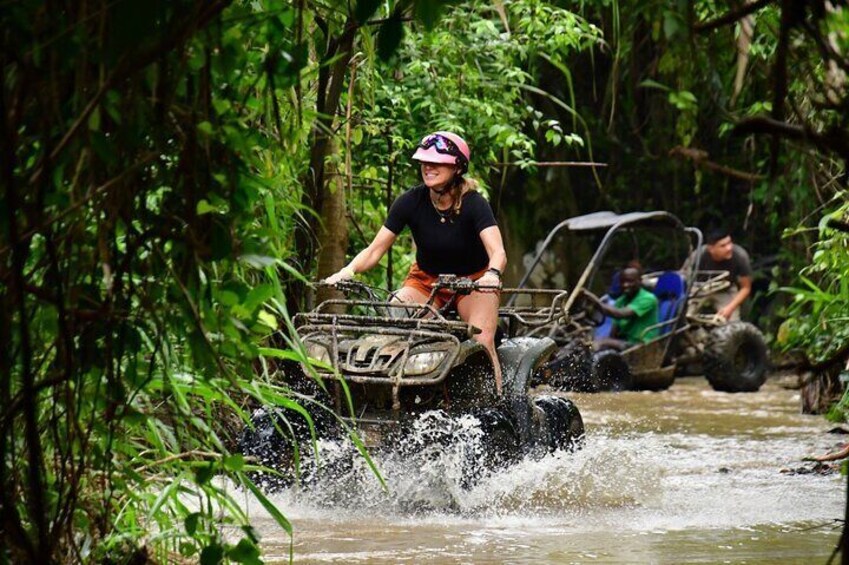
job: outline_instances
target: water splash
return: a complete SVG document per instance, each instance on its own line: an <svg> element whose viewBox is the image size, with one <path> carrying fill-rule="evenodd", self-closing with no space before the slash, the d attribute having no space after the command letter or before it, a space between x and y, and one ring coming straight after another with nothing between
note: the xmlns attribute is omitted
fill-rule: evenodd
<svg viewBox="0 0 849 565"><path fill-rule="evenodd" d="M404 517L438 514L469 516L498 516L518 513L539 515L572 513L579 516L591 509L639 506L656 496L662 465L647 464L641 454L658 452L657 441L650 433L626 440L599 435L590 438L584 448L575 452L560 451L543 455L526 456L503 468L492 469L485 458L484 433L474 416L451 417L442 412L428 412L412 423L409 433L392 445L371 454L387 485L385 491L350 441L319 441L319 463L309 454L302 463L302 481L274 494L285 507L308 507L332 509L336 512L389 514Z"/></svg>

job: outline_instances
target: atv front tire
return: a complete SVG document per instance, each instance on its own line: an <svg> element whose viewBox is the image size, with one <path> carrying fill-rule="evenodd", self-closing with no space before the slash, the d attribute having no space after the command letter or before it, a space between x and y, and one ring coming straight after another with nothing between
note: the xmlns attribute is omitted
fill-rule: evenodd
<svg viewBox="0 0 849 565"><path fill-rule="evenodd" d="M545 415L548 431L548 439L544 442L550 451L565 450L573 451L581 445L585 432L582 418L576 406L568 399L556 396L541 396L534 399L535 405L542 410Z"/></svg>
<svg viewBox="0 0 849 565"><path fill-rule="evenodd" d="M727 392L753 392L758 390L765 381L768 364L767 348L764 337L754 325L744 322L731 322L712 330L703 354L703 365L706 378L715 390Z"/></svg>

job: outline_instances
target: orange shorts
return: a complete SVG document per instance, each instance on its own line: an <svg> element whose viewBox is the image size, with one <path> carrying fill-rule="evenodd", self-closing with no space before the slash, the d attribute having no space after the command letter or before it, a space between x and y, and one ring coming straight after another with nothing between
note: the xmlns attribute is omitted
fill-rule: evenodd
<svg viewBox="0 0 849 565"><path fill-rule="evenodd" d="M437 275L432 275L420 269L414 261L402 286L416 289L429 298L433 290L433 286L437 279ZM434 301L433 306L438 309L442 308L454 295L454 291L447 289L439 289L436 294ZM475 281L486 273L487 268L469 275L464 276ZM455 307L469 295L457 294L454 304Z"/></svg>

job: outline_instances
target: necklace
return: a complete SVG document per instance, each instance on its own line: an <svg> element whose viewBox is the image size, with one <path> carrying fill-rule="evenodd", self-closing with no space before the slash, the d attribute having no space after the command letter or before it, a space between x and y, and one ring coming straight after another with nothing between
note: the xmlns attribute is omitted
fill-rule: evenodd
<svg viewBox="0 0 849 565"><path fill-rule="evenodd" d="M429 199L433 207L440 219L440 223L446 223L447 220L449 220L452 214L453 210L452 211L453 206L446 211L440 210L437 205L433 200L434 199Z"/></svg>

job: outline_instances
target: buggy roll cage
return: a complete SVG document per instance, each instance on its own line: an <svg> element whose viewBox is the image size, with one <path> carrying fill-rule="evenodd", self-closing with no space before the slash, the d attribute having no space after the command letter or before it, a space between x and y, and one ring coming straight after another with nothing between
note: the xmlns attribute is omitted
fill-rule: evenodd
<svg viewBox="0 0 849 565"><path fill-rule="evenodd" d="M686 226L679 218L669 212L661 211L635 212L620 214L609 211L601 211L567 219L561 222L552 229L538 250L536 255L518 285L519 290L523 288L556 235L564 229L574 232L590 232L606 230L602 239L569 295L563 307L564 315L568 312L584 287L595 275L614 235L618 232L627 229L643 229L662 228L678 230L686 235L689 246L688 257L693 256L693 252L702 246L702 233L698 228ZM686 261L680 270L684 277L688 289L692 287L699 266L697 256L696 261ZM516 297L515 293L508 301L507 305L511 307ZM686 312L686 302L682 308L682 312Z"/></svg>

